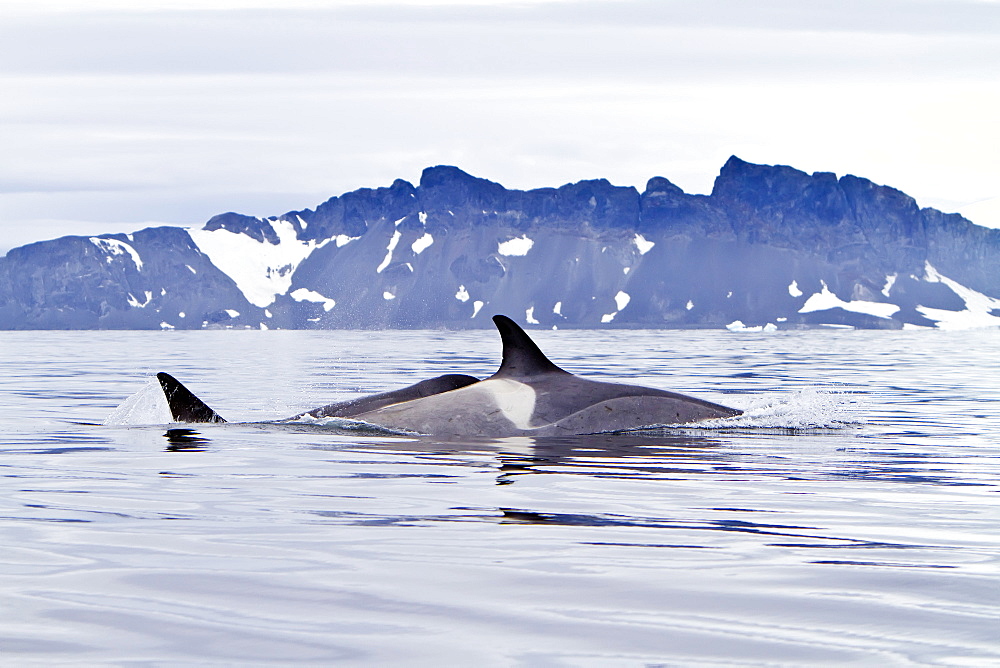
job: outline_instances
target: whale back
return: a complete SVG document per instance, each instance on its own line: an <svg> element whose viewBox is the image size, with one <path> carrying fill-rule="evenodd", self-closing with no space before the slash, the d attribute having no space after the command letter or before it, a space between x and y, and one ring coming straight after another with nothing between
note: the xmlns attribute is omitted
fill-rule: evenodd
<svg viewBox="0 0 1000 668"><path fill-rule="evenodd" d="M320 407L289 419L295 420L307 415L316 418L340 417L349 418L392 405L424 398L462 388L480 382L476 377L461 374L445 374L397 390L371 395Z"/></svg>

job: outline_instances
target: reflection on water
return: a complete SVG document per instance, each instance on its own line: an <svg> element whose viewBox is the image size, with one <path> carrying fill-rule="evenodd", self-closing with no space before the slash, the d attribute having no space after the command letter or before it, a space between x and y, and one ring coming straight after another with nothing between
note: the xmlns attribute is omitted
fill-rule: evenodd
<svg viewBox="0 0 1000 668"><path fill-rule="evenodd" d="M166 333L8 333L0 366L0 655L13 665L52 663L264 664L633 665L989 665L999 661L1000 575L1000 391L993 372L1000 360L1000 334L813 332L758 336L708 332L539 332L541 346L577 374L667 388L750 409L753 422L584 437L439 440L336 426L267 423L313 406L405 384L449 370L486 376L497 354L491 333L214 332ZM114 406L158 369L182 371L208 402L244 424L125 428L98 425ZM59 362L48 359L53 348L68 351Z"/></svg>
<svg viewBox="0 0 1000 668"><path fill-rule="evenodd" d="M188 428L173 428L167 430L164 435L169 444L166 448L167 451L192 451L197 452L204 451L206 446L210 441L210 439L203 437L195 430Z"/></svg>

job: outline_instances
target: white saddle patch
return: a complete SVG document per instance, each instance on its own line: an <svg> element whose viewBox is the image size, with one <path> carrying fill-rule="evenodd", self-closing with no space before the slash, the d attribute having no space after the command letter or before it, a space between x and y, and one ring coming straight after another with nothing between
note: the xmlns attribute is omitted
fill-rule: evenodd
<svg viewBox="0 0 1000 668"><path fill-rule="evenodd" d="M520 382L508 379L492 379L473 386L478 390L485 391L492 399L507 419L520 429L531 429L531 419L534 413L536 398L536 392L530 386Z"/></svg>

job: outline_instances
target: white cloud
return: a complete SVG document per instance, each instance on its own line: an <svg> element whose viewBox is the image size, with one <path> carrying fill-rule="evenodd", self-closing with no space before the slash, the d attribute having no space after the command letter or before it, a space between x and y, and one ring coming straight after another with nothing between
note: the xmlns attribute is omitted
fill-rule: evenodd
<svg viewBox="0 0 1000 668"><path fill-rule="evenodd" d="M982 200L968 204L959 208L957 211L968 219L977 224L985 227L1000 228L1000 196Z"/></svg>
<svg viewBox="0 0 1000 668"><path fill-rule="evenodd" d="M140 3L133 0L4 0L10 10L33 13L118 11L144 13L167 11L207 11L261 9L320 9L398 6L483 6L501 4L504 0L144 0ZM544 2L565 2L573 0L531 0L536 4Z"/></svg>
<svg viewBox="0 0 1000 668"><path fill-rule="evenodd" d="M635 0L583 2L350 2L201 0L142 3L108 0L81 2L33 0L6 4L0 16L0 60L4 61L0 114L5 150L0 157L0 225L28 229L41 219L108 221L108 227L81 233L113 231L112 222L155 219L190 226L228 209L263 216L317 205L328 197L357 188L387 185L399 177L415 182L424 166L449 163L512 188L540 187L599 177L641 189L650 176L664 175L689 192L706 192L730 153L755 162L863 176L914 195L920 204L948 208L998 195L1000 130L993 117L1000 100L995 74L1000 58L997 3L955 1L845 0L846 6L771 0L752 4L727 0L688 3ZM205 7L252 12L199 11Z"/></svg>

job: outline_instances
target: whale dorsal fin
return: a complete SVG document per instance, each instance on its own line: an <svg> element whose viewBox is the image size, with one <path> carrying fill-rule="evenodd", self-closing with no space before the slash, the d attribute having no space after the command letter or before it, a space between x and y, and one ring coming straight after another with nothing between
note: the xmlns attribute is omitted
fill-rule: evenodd
<svg viewBox="0 0 1000 668"><path fill-rule="evenodd" d="M509 318L502 315L494 315L493 320L499 331L503 344L502 361L500 367L493 377L516 377L531 376L549 373L569 374L551 362L519 325Z"/></svg>
<svg viewBox="0 0 1000 668"><path fill-rule="evenodd" d="M189 423L198 422L227 422L224 419L172 376L161 371L156 375L165 396L173 419L177 422L185 422Z"/></svg>

